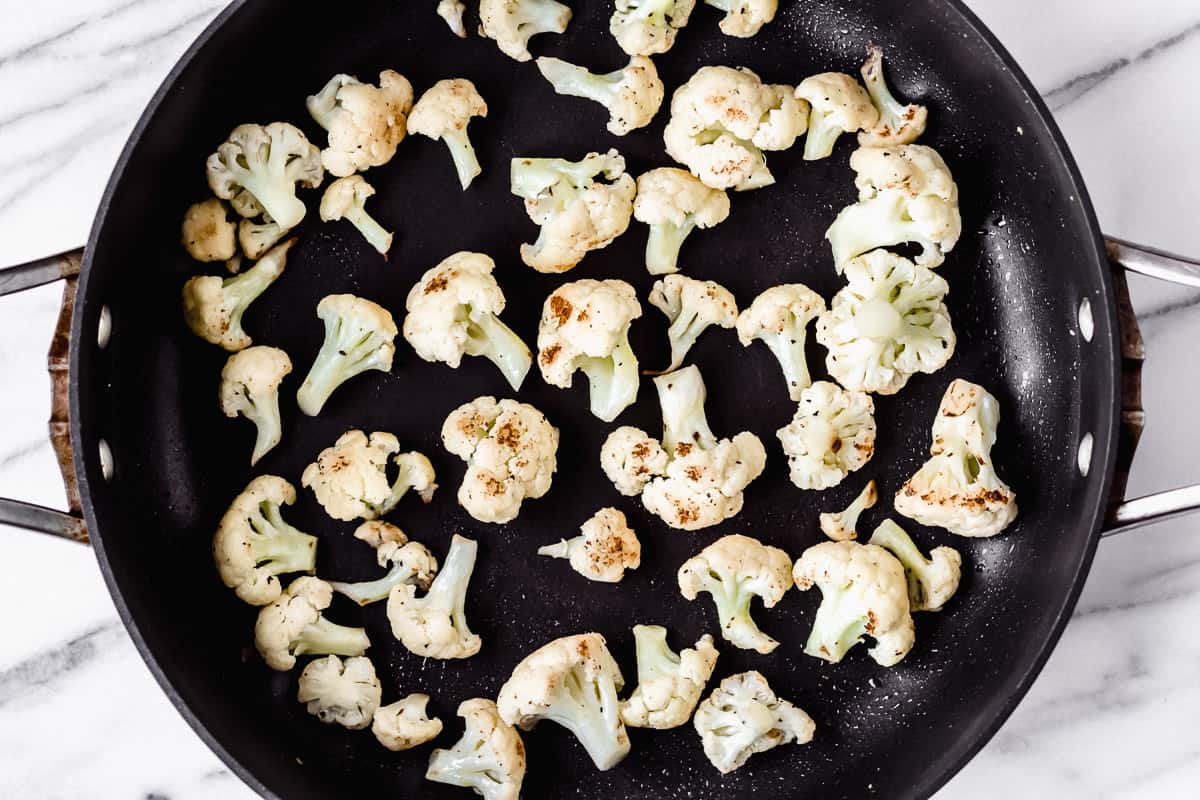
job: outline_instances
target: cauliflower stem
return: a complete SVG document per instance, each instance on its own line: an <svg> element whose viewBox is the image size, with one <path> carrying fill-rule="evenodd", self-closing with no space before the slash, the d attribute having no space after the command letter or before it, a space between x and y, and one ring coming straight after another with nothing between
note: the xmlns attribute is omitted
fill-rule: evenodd
<svg viewBox="0 0 1200 800"><path fill-rule="evenodd" d="M361 656L369 646L370 642L363 628L340 625L329 621L321 615L314 624L307 625L299 637L295 641L290 653L297 656L309 654L320 655Z"/></svg>
<svg viewBox="0 0 1200 800"><path fill-rule="evenodd" d="M485 357L498 368L514 391L520 387L531 366L532 354L522 339L493 313L470 313L466 331L467 335L464 351L467 355Z"/></svg>

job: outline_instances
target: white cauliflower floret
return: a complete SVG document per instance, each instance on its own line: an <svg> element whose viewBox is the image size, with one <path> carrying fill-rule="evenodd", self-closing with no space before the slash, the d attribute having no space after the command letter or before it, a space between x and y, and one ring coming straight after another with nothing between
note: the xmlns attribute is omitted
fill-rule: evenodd
<svg viewBox="0 0 1200 800"><path fill-rule="evenodd" d="M497 704L500 716L507 723L530 731L542 718L555 722L571 731L583 746L599 771L611 769L629 753L630 743L620 715L620 704L617 695L625 683L618 666L607 648L605 638L596 632L558 638L531 653L515 667L510 677L499 690Z"/></svg>
<svg viewBox="0 0 1200 800"><path fill-rule="evenodd" d="M303 486L311 488L316 498L331 518L347 521L359 518L370 520L388 513L411 488L428 504L437 488L433 467L425 456L417 452L400 453L399 441L391 433L375 432L368 436L360 430L350 430L340 436L332 446L322 450L316 461L305 468L301 480ZM398 473L395 481L389 481L386 473L389 457L398 466Z"/></svg>
<svg viewBox="0 0 1200 800"><path fill-rule="evenodd" d="M806 712L775 695L764 676L755 670L729 676L697 709L694 722L707 758L721 773L726 774L744 765L751 755L769 750L779 745L793 742L804 744L811 741L815 732L815 723Z"/></svg>
<svg viewBox="0 0 1200 800"><path fill-rule="evenodd" d="M244 416L256 425L256 440L251 459L252 466L281 441L282 429L278 391L283 378L292 371L292 362L282 349L264 346L254 346L231 355L222 370L219 395L222 411L228 417Z"/></svg>
<svg viewBox="0 0 1200 800"><path fill-rule="evenodd" d="M237 240L245 256L250 259L258 259L278 243L287 232L280 226L264 214L264 221L260 223L248 218L241 219L237 226ZM231 273L238 269L230 268Z"/></svg>
<svg viewBox="0 0 1200 800"><path fill-rule="evenodd" d="M670 324L668 331L671 353L671 362L664 372L672 371L679 368L699 336L709 327L713 325L728 329L734 328L738 318L738 312L735 299L731 292L713 281L701 281L681 275L670 275L654 283L648 301L666 315Z"/></svg>
<svg viewBox="0 0 1200 800"><path fill-rule="evenodd" d="M686 25L697 0L615 0L615 9L610 19L610 32L621 48L629 55L652 55L667 52L674 44L678 31Z"/></svg>
<svg viewBox="0 0 1200 800"><path fill-rule="evenodd" d="M376 550L376 558L380 566L390 568L384 577L374 580L354 583L340 582L329 582L334 591L347 597L358 604L363 606L386 599L395 587L402 584L411 584L427 590L438 570L437 561L427 547L418 542L410 541L400 528L385 522L374 520L363 523L355 532L355 538L371 543Z"/></svg>
<svg viewBox="0 0 1200 800"><path fill-rule="evenodd" d="M797 588L805 592L815 584L821 589L822 597L804 653L837 664L853 646L863 641L864 635L870 635L877 642L868 653L881 666L890 667L902 660L915 643L915 632L910 610L907 581L902 564L883 547L849 541L830 542L809 547L795 564L793 572Z"/></svg>
<svg viewBox="0 0 1200 800"><path fill-rule="evenodd" d="M182 224L181 235L182 244L192 258L203 262L226 261L234 257L237 249L234 224L228 220L225 205L218 198L210 198L205 201L193 204L187 210Z"/></svg>
<svg viewBox="0 0 1200 800"><path fill-rule="evenodd" d="M326 655L361 656L371 644L364 629L338 625L325 619L321 612L332 603L332 590L329 584L317 578L304 576L294 580L275 601L260 610L255 625L255 646L269 667L279 671L289 671L295 664L297 655Z"/></svg>
<svg viewBox="0 0 1200 800"><path fill-rule="evenodd" d="M376 738L386 749L396 752L407 750L429 741L438 736L444 728L441 720L435 717L431 719L427 713L427 705L430 699L429 695L421 693L414 693L388 705L377 708L372 718L371 729Z"/></svg>
<svg viewBox="0 0 1200 800"><path fill-rule="evenodd" d="M533 361L529 347L497 317L505 308L505 298L492 273L496 264L491 258L481 253L458 252L426 271L409 292L406 302L407 315L403 324L404 337L423 360L443 363L458 369L463 355L486 357L498 367L514 391L519 389Z"/></svg>
<svg viewBox="0 0 1200 800"><path fill-rule="evenodd" d="M777 435L788 458L792 483L801 489L821 490L838 485L850 472L858 470L868 462L874 453L876 430L873 399L865 393L845 390L832 382L818 381L803 391L796 413L788 425L778 430Z"/></svg>
<svg viewBox="0 0 1200 800"><path fill-rule="evenodd" d="M458 501L473 518L482 522L506 523L517 517L523 500L540 498L549 490L555 470L559 434L542 413L532 406L512 400L483 396L459 407L448 416L443 425L441 436L444 447L467 463L468 467L458 494Z"/></svg>
<svg viewBox="0 0 1200 800"><path fill-rule="evenodd" d="M792 584L791 576L792 562L784 551L743 535L727 535L717 540L686 561L679 569L677 579L682 596L691 602L702 592L708 593L716 606L722 637L739 648L753 650L765 654L772 652L779 646L778 642L760 630L750 614L750 603L756 595L761 598L764 608L771 608L781 600Z"/></svg>
<svg viewBox="0 0 1200 800"><path fill-rule="evenodd" d="M839 512L822 512L819 516L819 526L823 533L833 541L843 541L856 539L859 518L864 510L874 507L878 498L875 480L870 480L847 508Z"/></svg>
<svg viewBox="0 0 1200 800"><path fill-rule="evenodd" d="M774 179L767 167L763 150L783 150L789 148L807 128L807 104L795 99L793 87L762 83L757 74L747 69L705 65L674 93L671 104L671 118L663 134L668 155L684 165L706 185L720 189L732 188L739 191L771 185Z"/></svg>
<svg viewBox="0 0 1200 800"><path fill-rule="evenodd" d="M225 279L215 276L194 276L185 283L182 290L182 303L185 322L193 333L204 340L232 352L245 349L254 342L242 327L242 318L249 307L284 271L289 250L297 240L293 238L275 247L252 267L238 275Z"/></svg>
<svg viewBox="0 0 1200 800"><path fill-rule="evenodd" d="M232 201L234 208L244 216L256 216L264 211L283 228L289 230L295 227L305 215L305 205L296 195L296 184L313 189L322 183L324 173L318 148L309 142L300 129L288 123L276 122L265 126L253 124L239 125L208 159L206 166L208 184L218 198ZM252 196L254 203L235 200L244 190Z"/></svg>
<svg viewBox="0 0 1200 800"><path fill-rule="evenodd" d="M640 376L637 359L629 342L629 325L643 313L634 288L624 281L615 279L601 280L586 279L561 285L545 301L540 319L537 343L539 368L543 379L554 387L571 388L575 371L582 370L588 379L591 413L609 423L636 400Z"/></svg>
<svg viewBox="0 0 1200 800"><path fill-rule="evenodd" d="M387 614L393 634L409 651L417 655L439 659L469 658L481 649L481 639L469 629L465 614L466 595L477 554L477 542L454 534L442 568L423 596L417 597L417 587L411 583L399 583L392 590L387 602Z"/></svg>
<svg viewBox="0 0 1200 800"><path fill-rule="evenodd" d="M751 37L758 33L762 26L773 20L778 8L778 0L702 0L705 4L727 13L719 24L721 31L728 36L743 38Z"/></svg>
<svg viewBox="0 0 1200 800"><path fill-rule="evenodd" d="M538 69L558 94L580 97L594 101L608 109L610 116L607 128L613 135L621 136L649 124L662 104L665 92L664 86L651 59L644 56L633 56L626 67L607 74L593 74L585 68L556 58L542 57L536 60Z"/></svg>
<svg viewBox="0 0 1200 800"><path fill-rule="evenodd" d="M861 73L871 99L879 114L878 122L872 127L858 133L858 144L868 147L890 147L912 143L924 133L927 122L927 110L925 106L916 104L904 105L897 101L888 88L883 71L882 48L871 42L868 46L868 56L861 69Z"/></svg>
<svg viewBox="0 0 1200 800"><path fill-rule="evenodd" d="M256 478L236 497L220 520L212 545L214 559L222 582L236 593L239 598L252 605L265 605L275 601L282 593L277 575L295 572L312 572L315 567L317 539L294 528L282 519L279 506L294 504L297 492L290 483L276 476L264 475Z"/></svg>
<svg viewBox="0 0 1200 800"><path fill-rule="evenodd" d="M599 510L580 527L581 535L552 545L544 546L538 549L538 555L568 559L572 568L581 575L593 581L615 583L622 579L626 569L636 569L640 566L641 546L636 534L628 525L625 515L615 508L607 507Z"/></svg>
<svg viewBox="0 0 1200 800"><path fill-rule="evenodd" d="M627 496L639 496L648 482L665 473L670 459L660 442L639 429L629 426L621 426L610 433L601 449L601 465L605 474L621 494Z"/></svg>
<svg viewBox="0 0 1200 800"><path fill-rule="evenodd" d="M676 655L666 643L667 629L656 625L635 625L633 629L636 647L638 683L631 696L621 703L621 717L627 726L657 729L669 729L681 726L689 720L715 667L718 655L711 636L706 634L697 641L694 648L686 648Z"/></svg>
<svg viewBox="0 0 1200 800"><path fill-rule="evenodd" d="M798 85L795 91L796 97L808 102L811 108L805 145L804 160L816 160L829 157L840 134L873 129L879 121L879 112L874 106L870 95L854 78L843 73L829 72L808 77Z"/></svg>
<svg viewBox="0 0 1200 800"><path fill-rule="evenodd" d="M725 190L710 188L689 172L676 168L669 167L654 169L642 174L637 180L637 195L634 202L633 217L648 225L649 229L646 251L646 266L650 274L657 275L677 272L679 253L685 240L695 228L710 228L724 221L730 214L730 201Z"/></svg>
<svg viewBox="0 0 1200 800"><path fill-rule="evenodd" d="M472 789L487 800L518 800L526 768L525 748L518 732L511 726L501 720L495 703L491 699L473 698L460 703L457 713L466 723L463 735L451 749L435 749L431 755L425 778L431 781Z"/></svg>
<svg viewBox="0 0 1200 800"><path fill-rule="evenodd" d="M298 701L306 704L308 712L327 724L338 724L350 730L360 730L370 726L381 701L382 689L372 662L363 656L349 658L344 662L334 654L311 662L301 672L298 684Z"/></svg>
<svg viewBox="0 0 1200 800"><path fill-rule="evenodd" d="M441 139L449 148L461 186L465 190L482 170L467 132L468 122L475 117L486 117L488 112L487 105L472 82L464 78L440 80L424 93L413 108L407 123L409 133L422 135L435 140Z"/></svg>
<svg viewBox="0 0 1200 800"><path fill-rule="evenodd" d="M325 331L323 344L297 394L297 402L301 411L310 416L316 416L336 389L351 378L369 370L390 371L395 350L394 341L398 331L390 312L374 302L348 294L326 296L317 305L317 316L324 324Z"/></svg>
<svg viewBox="0 0 1200 800"><path fill-rule="evenodd" d="M445 21L452 32L460 38L466 38L467 35L463 19L466 8L464 3L459 0L439 0L436 10L438 15Z"/></svg>
<svg viewBox="0 0 1200 800"><path fill-rule="evenodd" d="M307 97L306 106L313 119L328 132L328 145L321 153L321 164L335 177L344 177L390 161L401 141L405 138L407 117L413 105L413 88L407 78L392 70L385 70L380 73L378 87L361 81L352 75L338 74L331 78L318 94Z"/></svg>
<svg viewBox="0 0 1200 800"><path fill-rule="evenodd" d="M479 14L481 23L479 33L483 37L495 40L500 50L509 57L522 62L530 60L528 44L531 37L544 33L564 34L572 15L571 8L554 0L480 0Z"/></svg>
<svg viewBox="0 0 1200 800"><path fill-rule="evenodd" d="M353 175L333 181L326 189L322 197L319 208L319 214L322 221L328 222L346 219L359 231L369 244L386 258L393 239L393 234L382 227L365 209L365 201L375 194L375 189L360 176Z"/></svg>
<svg viewBox="0 0 1200 800"><path fill-rule="evenodd" d="M943 546L933 548L927 560L906 532L890 519L882 522L869 539L869 543L883 547L893 554L903 566L907 580L910 607L912 611L940 611L956 592L960 581L962 560L960 552L952 548Z"/></svg>
<svg viewBox="0 0 1200 800"><path fill-rule="evenodd" d="M574 268L589 251L605 248L627 230L632 215L636 184L633 178L625 173L625 159L614 149L605 154L590 153L578 163L556 158L514 158L511 162L511 192L524 199L527 215L541 230L534 244L523 244L520 251L523 262L539 272L560 273ZM606 184L599 180L600 176L611 182Z"/></svg>
<svg viewBox="0 0 1200 800"><path fill-rule="evenodd" d="M802 391L812 384L805 353L808 323L819 316L826 308L824 299L805 285L796 283L772 287L763 292L739 315L736 326L740 343L746 348L757 339L767 345L779 364L788 387L789 398L799 402Z"/></svg>
<svg viewBox="0 0 1200 800"><path fill-rule="evenodd" d="M859 191L859 201L843 209L825 234L832 247L836 267L840 272L851 259L875 249L908 243L920 244L922 252L916 259L918 264L931 268L938 267L955 245L961 233L962 224L958 203L958 189L945 162L935 150L923 145L910 144L887 148L861 147L852 154L850 164L856 173L855 183Z"/></svg>
<svg viewBox="0 0 1200 800"><path fill-rule="evenodd" d="M941 402L932 430L931 458L907 481L896 495L895 508L897 512L922 524L941 527L961 536L974 537L991 537L1003 531L1017 516L1016 495L997 475L991 456L1000 414L998 401L982 387L958 378L949 386Z"/></svg>
<svg viewBox="0 0 1200 800"><path fill-rule="evenodd" d="M889 395L901 390L914 373L933 373L945 365L953 355L956 339L947 307L943 301L949 289L947 282L931 270L883 250L875 250L848 263L844 269L848 284L834 296L829 309L817 319L816 339L828 349L826 365L831 376L847 389Z"/></svg>

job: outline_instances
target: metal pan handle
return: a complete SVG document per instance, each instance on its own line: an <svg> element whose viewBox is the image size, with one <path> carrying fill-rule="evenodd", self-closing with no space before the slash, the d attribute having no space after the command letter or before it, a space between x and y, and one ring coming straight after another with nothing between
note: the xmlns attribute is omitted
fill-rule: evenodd
<svg viewBox="0 0 1200 800"><path fill-rule="evenodd" d="M88 536L81 512L69 433L68 370L69 335L74 308L75 292L83 251L77 249L16 266L0 269L0 297L61 280L65 281L61 310L48 357L48 365L52 386L52 412L49 424L50 436L64 479L70 511L64 512L16 500L0 498L0 522L84 543L88 543Z"/></svg>

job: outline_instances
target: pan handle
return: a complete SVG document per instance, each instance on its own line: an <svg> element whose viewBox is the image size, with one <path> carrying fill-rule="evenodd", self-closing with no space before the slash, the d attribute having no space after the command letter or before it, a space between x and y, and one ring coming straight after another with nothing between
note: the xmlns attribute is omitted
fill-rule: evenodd
<svg viewBox="0 0 1200 800"><path fill-rule="evenodd" d="M17 266L0 269L0 297L61 280L65 280L61 309L48 357L48 366L52 387L52 410L49 425L50 438L63 476L70 511L65 512L15 500L0 498L0 522L84 543L88 543L88 536L82 515L69 430L69 395L68 363L71 322L73 315L77 280L84 251L80 248Z"/></svg>
<svg viewBox="0 0 1200 800"><path fill-rule="evenodd" d="M1118 488L1120 501L1111 508L1102 535L1106 537L1200 510L1200 484L1160 492L1133 499L1123 499L1123 482ZM1127 271L1185 286L1200 288L1200 262L1153 248L1107 237L1105 244L1110 260ZM1140 434L1143 420L1140 397L1141 337L1126 297L1118 302L1122 326L1122 346L1125 368L1122 419L1122 449L1127 450L1125 469Z"/></svg>

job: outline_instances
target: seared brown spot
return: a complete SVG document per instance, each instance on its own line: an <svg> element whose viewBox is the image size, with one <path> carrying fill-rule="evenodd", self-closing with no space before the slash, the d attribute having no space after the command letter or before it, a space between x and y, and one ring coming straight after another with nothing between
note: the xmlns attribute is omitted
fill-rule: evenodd
<svg viewBox="0 0 1200 800"><path fill-rule="evenodd" d="M686 442L677 443L675 450L678 457L686 457L691 452L693 445Z"/></svg>
<svg viewBox="0 0 1200 800"><path fill-rule="evenodd" d="M490 476L485 479L485 485L484 489L486 494L492 496L500 496L505 494L505 486L504 482Z"/></svg>
<svg viewBox="0 0 1200 800"><path fill-rule="evenodd" d="M874 635L876 629L877 621L876 615L872 610L868 610L867 619L866 632Z"/></svg>
<svg viewBox="0 0 1200 800"><path fill-rule="evenodd" d="M495 437L498 444L505 447L516 448L520 440L520 433L514 425L510 422L504 422L496 432Z"/></svg>
<svg viewBox="0 0 1200 800"><path fill-rule="evenodd" d="M549 365L554 362L563 347L559 344L555 344L541 351L539 358L541 365Z"/></svg>
<svg viewBox="0 0 1200 800"><path fill-rule="evenodd" d="M582 322L586 322L590 317L590 312L585 308L580 310L576 317L577 321Z"/></svg>
<svg viewBox="0 0 1200 800"><path fill-rule="evenodd" d="M557 320L557 324L561 326L569 320L574 308L571 303L560 295L555 294L551 296L549 301L551 314Z"/></svg>
<svg viewBox="0 0 1200 800"><path fill-rule="evenodd" d="M425 284L423 291L426 295L445 290L449 283L448 279L445 275L439 274Z"/></svg>
<svg viewBox="0 0 1200 800"><path fill-rule="evenodd" d="M691 481L699 481L702 475L702 472L699 467L691 466L685 470L685 474Z"/></svg>
<svg viewBox="0 0 1200 800"><path fill-rule="evenodd" d="M643 460L649 455L650 449L649 444L643 441L634 446L633 450L630 452L635 459Z"/></svg>

